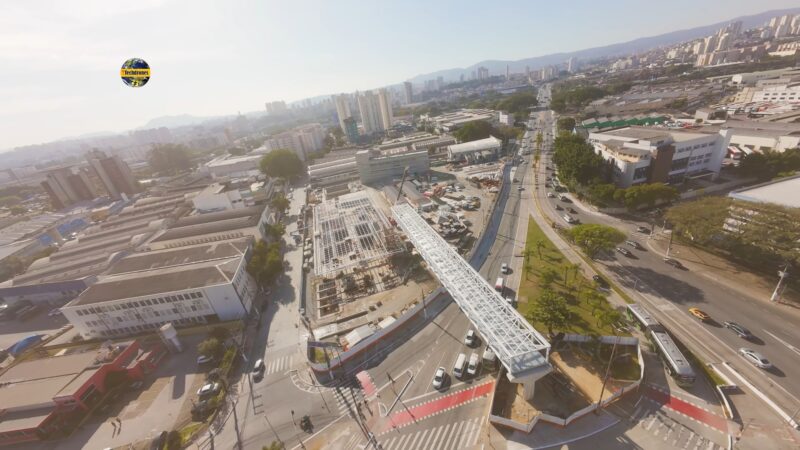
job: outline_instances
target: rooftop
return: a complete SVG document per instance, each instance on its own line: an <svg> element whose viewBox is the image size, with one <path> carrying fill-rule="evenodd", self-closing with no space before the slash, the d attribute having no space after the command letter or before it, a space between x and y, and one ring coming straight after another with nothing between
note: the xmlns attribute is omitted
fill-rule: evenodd
<svg viewBox="0 0 800 450"><path fill-rule="evenodd" d="M100 277L101 278L67 306L77 306L166 293L206 287L230 282L238 266L242 260L242 256L201 262L200 263Z"/></svg>
<svg viewBox="0 0 800 450"><path fill-rule="evenodd" d="M459 144L457 144L448 146L448 150L453 153L470 153L478 151L488 150L498 148L502 145L502 141L494 136L490 136L487 138Z"/></svg>
<svg viewBox="0 0 800 450"><path fill-rule="evenodd" d="M796 196L800 189L800 175L791 177L776 181L772 181L751 187L730 192L729 197L738 200L761 203L771 203L786 207L795 208L800 208L800 196Z"/></svg>
<svg viewBox="0 0 800 450"><path fill-rule="evenodd" d="M243 255L249 245L249 238L232 241L224 241L192 246L180 247L172 249L150 251L131 254L115 264L107 274L112 275L150 270L167 267L191 264L198 262L230 258Z"/></svg>

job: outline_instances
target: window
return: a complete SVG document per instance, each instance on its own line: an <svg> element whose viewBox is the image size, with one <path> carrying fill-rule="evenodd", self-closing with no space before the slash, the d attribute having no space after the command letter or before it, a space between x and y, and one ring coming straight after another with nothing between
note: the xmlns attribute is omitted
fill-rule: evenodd
<svg viewBox="0 0 800 450"><path fill-rule="evenodd" d="M151 304L152 306L152 301L150 299L146 299L148 300L145 300L146 305L150 306Z"/></svg>
<svg viewBox="0 0 800 450"><path fill-rule="evenodd" d="M121 323L123 321L121 317L116 317L117 321Z"/></svg>
<svg viewBox="0 0 800 450"><path fill-rule="evenodd" d="M82 310L76 310L76 314L79 316L83 316L84 314Z"/></svg>
<svg viewBox="0 0 800 450"><path fill-rule="evenodd" d="M158 303L162 304L166 302L165 301L164 298L159 298L158 301Z"/></svg>
<svg viewBox="0 0 800 450"><path fill-rule="evenodd" d="M157 317L161 316L160 315L160 313L158 311L154 310L153 309L153 314Z"/></svg>

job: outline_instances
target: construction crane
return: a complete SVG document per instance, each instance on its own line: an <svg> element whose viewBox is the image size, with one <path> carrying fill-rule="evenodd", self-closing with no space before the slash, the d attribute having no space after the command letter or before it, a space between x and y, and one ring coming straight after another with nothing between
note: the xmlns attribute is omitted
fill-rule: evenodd
<svg viewBox="0 0 800 450"><path fill-rule="evenodd" d="M405 181L409 167L405 165L403 172L400 185L398 190L398 194L396 199L395 204L400 200L402 194Z"/></svg>

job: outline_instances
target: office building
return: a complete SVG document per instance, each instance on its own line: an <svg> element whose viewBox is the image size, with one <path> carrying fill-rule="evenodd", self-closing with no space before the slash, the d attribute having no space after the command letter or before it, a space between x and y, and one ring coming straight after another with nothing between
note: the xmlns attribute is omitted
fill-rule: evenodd
<svg viewBox="0 0 800 450"><path fill-rule="evenodd" d="M398 178L402 176L404 169L408 168L408 173L412 175L421 175L430 171L430 160L427 150L409 151L402 149L384 150L371 149L357 152L355 158L357 169L362 183L370 183L378 181L390 181L394 178Z"/></svg>
<svg viewBox="0 0 800 450"><path fill-rule="evenodd" d="M477 79L480 80L487 80L489 77L489 72L488 68L482 66L477 68Z"/></svg>
<svg viewBox="0 0 800 450"><path fill-rule="evenodd" d="M326 131L320 124L315 123L302 126L280 133L271 136L264 142L263 151L259 149L259 153L268 153L274 150L281 149L286 149L290 150L298 156L302 161L306 160L309 153L316 152L323 148Z"/></svg>
<svg viewBox="0 0 800 450"><path fill-rule="evenodd" d="M787 84L769 87L753 92L752 101L789 102L800 102L800 82L795 82Z"/></svg>
<svg viewBox="0 0 800 450"><path fill-rule="evenodd" d="M82 201L91 200L97 196L91 183L87 176L84 172L68 167L50 171L41 185L50 198L52 204L55 209L62 209Z"/></svg>
<svg viewBox="0 0 800 450"><path fill-rule="evenodd" d="M656 182L667 183L679 183L688 179L706 177L713 180L717 178L730 141L730 130L709 133L656 129L644 127L627 127L603 132L590 133L588 141L594 146L596 152L612 165L614 183L620 187L628 187L635 184Z"/></svg>
<svg viewBox="0 0 800 450"><path fill-rule="evenodd" d="M382 130L389 130L393 124L393 113L391 99L391 94L386 88L382 88L378 90L378 98L379 102L381 126Z"/></svg>
<svg viewBox="0 0 800 450"><path fill-rule="evenodd" d="M404 88L405 99L405 103L408 104L413 103L413 86L411 82L406 80L403 84Z"/></svg>
<svg viewBox="0 0 800 450"><path fill-rule="evenodd" d="M381 110L379 97L371 91L367 91L362 93L358 94L357 101L361 118L362 127L365 135L370 135L383 130L383 123L381 115Z"/></svg>
<svg viewBox="0 0 800 450"><path fill-rule="evenodd" d="M347 94L342 94L338 95L334 95L332 98L335 107L339 125L343 132L347 133L345 122L346 119L353 117L350 105L350 96Z"/></svg>
<svg viewBox="0 0 800 450"><path fill-rule="evenodd" d="M211 243L135 253L121 260L84 292L61 309L65 317L81 335L88 339L131 335L155 330L169 322L176 326L209 323L242 319L251 311L257 288L256 283L246 270L251 254L252 237L238 240Z"/></svg>
<svg viewBox="0 0 800 450"><path fill-rule="evenodd" d="M344 132L346 136L348 141L352 144L356 144L360 141L360 137L358 129L358 125L356 121L353 117L348 117L344 122Z"/></svg>
<svg viewBox="0 0 800 450"><path fill-rule="evenodd" d="M139 192L139 188L128 165L117 156L107 156L104 152L97 150L93 150L87 153L87 160L99 179L111 199L121 199L123 195L129 196Z"/></svg>

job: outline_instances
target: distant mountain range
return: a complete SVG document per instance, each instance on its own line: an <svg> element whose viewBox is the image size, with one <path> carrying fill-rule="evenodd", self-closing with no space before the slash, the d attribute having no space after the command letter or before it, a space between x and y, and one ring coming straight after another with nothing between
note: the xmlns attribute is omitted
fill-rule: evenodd
<svg viewBox="0 0 800 450"><path fill-rule="evenodd" d="M467 79L473 71L482 66L488 68L490 73L495 75L504 74L507 64L512 72L522 72L528 65L532 70L541 68L545 66L563 63L571 57L581 60L588 60L597 58L618 56L647 51L660 46L675 44L707 36L730 22L743 21L743 29L753 28L762 25L773 17L788 14L795 14L800 13L800 8L774 10L752 15L739 17L726 21L704 26L683 30L675 31L655 36L636 39L631 41L566 53L558 53L512 61L494 60L482 61L465 68L452 68L415 76L410 81L419 83L442 76L446 81L455 81L463 74Z"/></svg>

